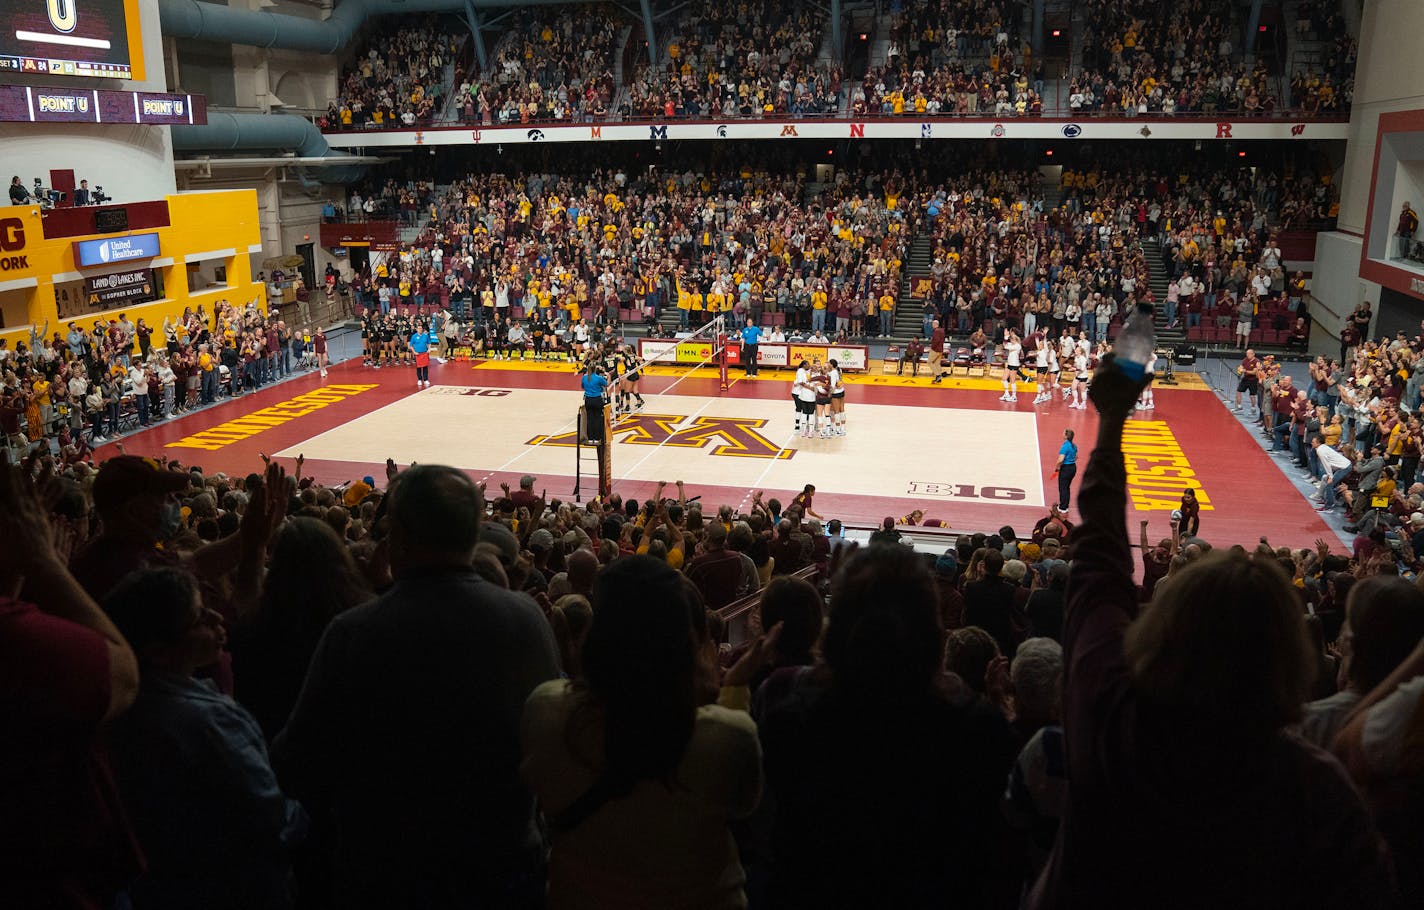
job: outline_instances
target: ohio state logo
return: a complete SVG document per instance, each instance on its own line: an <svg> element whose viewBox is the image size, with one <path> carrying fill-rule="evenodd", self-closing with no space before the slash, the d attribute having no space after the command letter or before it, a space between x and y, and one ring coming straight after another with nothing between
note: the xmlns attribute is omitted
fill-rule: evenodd
<svg viewBox="0 0 1424 910"><path fill-rule="evenodd" d="M1002 138L1006 133L1006 127L1001 123L995 123L991 130L991 135L995 138Z"/></svg>

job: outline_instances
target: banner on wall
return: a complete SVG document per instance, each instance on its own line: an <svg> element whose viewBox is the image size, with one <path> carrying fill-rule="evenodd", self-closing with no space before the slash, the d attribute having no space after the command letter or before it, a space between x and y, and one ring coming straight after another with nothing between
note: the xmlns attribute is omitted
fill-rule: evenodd
<svg viewBox="0 0 1424 910"><path fill-rule="evenodd" d="M154 278L152 269L140 269L87 278L83 282L83 299L88 310L101 310L129 302L151 299L154 293Z"/></svg>
<svg viewBox="0 0 1424 910"><path fill-rule="evenodd" d="M1091 118L1075 121L1059 118L1010 118L999 120L976 118L942 118L928 123L908 118L858 121L805 118L796 120L689 121L563 125L451 126L417 130L350 130L324 133L329 145L336 148L376 148L451 145L516 145L529 143L706 140L846 140L909 139L929 141L976 139L1039 140L1085 142L1096 140L1200 140L1207 141L1347 139L1348 121L1273 119L1250 120Z"/></svg>
<svg viewBox="0 0 1424 910"><path fill-rule="evenodd" d="M159 235L155 232L93 240L77 241L73 245L76 264L80 267L95 267L130 261L157 258L160 254Z"/></svg>
<svg viewBox="0 0 1424 910"><path fill-rule="evenodd" d="M848 346L777 343L763 342L758 347L758 365L770 367L785 367L798 364L802 360L820 360L824 362L835 358L842 370L850 372L865 371L868 367L869 347L852 345ZM711 359L713 347L710 342L681 342L653 339L639 339L639 358L660 363L698 364ZM728 366L741 366L740 345L733 344L728 347Z"/></svg>

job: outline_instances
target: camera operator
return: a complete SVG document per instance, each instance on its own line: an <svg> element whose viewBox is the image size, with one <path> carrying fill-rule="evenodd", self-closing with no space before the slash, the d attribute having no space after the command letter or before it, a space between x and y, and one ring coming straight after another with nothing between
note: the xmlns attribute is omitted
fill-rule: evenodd
<svg viewBox="0 0 1424 910"><path fill-rule="evenodd" d="M87 180L81 180L79 186L74 192L73 201L75 206L85 206L94 204L94 200L89 189Z"/></svg>
<svg viewBox="0 0 1424 910"><path fill-rule="evenodd" d="M27 188L23 185L19 176L14 175L9 190L9 196L11 204L16 205L22 205L31 201L31 195Z"/></svg>

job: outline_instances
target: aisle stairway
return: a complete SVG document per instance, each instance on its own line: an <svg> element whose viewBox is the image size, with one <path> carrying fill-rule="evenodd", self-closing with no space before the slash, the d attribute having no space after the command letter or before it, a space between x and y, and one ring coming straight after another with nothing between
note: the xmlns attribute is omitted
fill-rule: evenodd
<svg viewBox="0 0 1424 910"><path fill-rule="evenodd" d="M1165 311L1162 302L1166 299L1168 287L1170 283L1170 273L1163 262L1161 244L1154 238L1143 240L1141 245L1149 268L1149 285L1158 304L1155 314L1154 324L1159 345L1168 347L1186 343L1186 334L1184 328L1184 316L1179 311L1177 328L1167 329Z"/></svg>
<svg viewBox="0 0 1424 910"><path fill-rule="evenodd" d="M891 334L894 343L904 343L915 337L923 337L923 300L910 297L911 277L929 275L932 266L933 250L930 236L926 233L919 233L912 238L902 269L902 285L898 297Z"/></svg>

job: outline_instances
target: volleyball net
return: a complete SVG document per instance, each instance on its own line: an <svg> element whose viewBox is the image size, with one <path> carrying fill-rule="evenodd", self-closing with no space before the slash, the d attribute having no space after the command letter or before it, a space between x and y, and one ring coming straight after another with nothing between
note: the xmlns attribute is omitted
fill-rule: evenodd
<svg viewBox="0 0 1424 910"><path fill-rule="evenodd" d="M727 387L725 348L727 344L727 319L720 314L693 331L668 339L650 339L643 342L642 352L647 355L637 360L634 366L624 368L620 378L611 391L611 426L616 427L624 417L641 410L657 411L656 406L649 403L659 396L669 394L687 378L708 367L717 367L723 390ZM635 379L629 382L628 377L641 377L650 366L673 368L677 372L672 382L655 393L643 391Z"/></svg>

